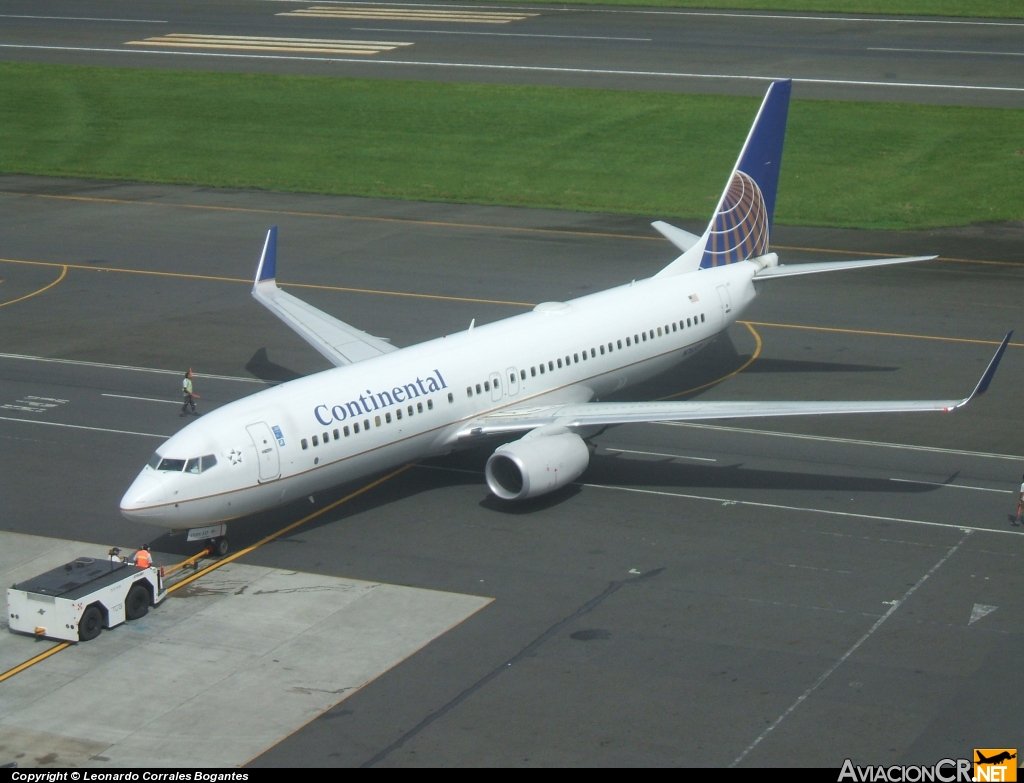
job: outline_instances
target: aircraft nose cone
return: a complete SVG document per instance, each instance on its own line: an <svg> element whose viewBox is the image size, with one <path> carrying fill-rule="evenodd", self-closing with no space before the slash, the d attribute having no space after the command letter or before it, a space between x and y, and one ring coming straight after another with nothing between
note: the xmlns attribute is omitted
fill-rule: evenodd
<svg viewBox="0 0 1024 783"><path fill-rule="evenodd" d="M165 513L165 505L167 501L167 493L163 483L149 470L140 473L123 497L120 504L120 510L123 516L133 521L148 522L154 522Z"/></svg>

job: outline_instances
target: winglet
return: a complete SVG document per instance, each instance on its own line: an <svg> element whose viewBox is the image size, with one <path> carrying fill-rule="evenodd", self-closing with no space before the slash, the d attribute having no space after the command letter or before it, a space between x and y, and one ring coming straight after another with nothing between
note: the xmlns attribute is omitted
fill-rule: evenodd
<svg viewBox="0 0 1024 783"><path fill-rule="evenodd" d="M1013 335L1012 330L1006 334L977 385L971 395L956 406L958 408L964 406L976 397L985 393L988 389L1003 355Z"/></svg>
<svg viewBox="0 0 1024 783"><path fill-rule="evenodd" d="M277 233L277 226L272 226L268 231L258 267L256 275L255 284L275 280L276 276L276 255Z"/></svg>

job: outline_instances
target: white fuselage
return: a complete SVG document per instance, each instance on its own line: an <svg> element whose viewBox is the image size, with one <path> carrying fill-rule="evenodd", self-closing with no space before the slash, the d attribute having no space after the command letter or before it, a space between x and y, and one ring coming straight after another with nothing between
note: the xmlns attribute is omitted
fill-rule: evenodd
<svg viewBox="0 0 1024 783"><path fill-rule="evenodd" d="M544 403L587 402L652 377L696 353L737 318L756 296L752 278L759 267L749 261L686 274L646 279L566 302L540 304L534 311L275 386L212 411L168 439L125 494L120 509L126 518L169 528L187 528L240 517L415 460L449 452L460 445L455 435L474 419L505 407ZM159 459L186 461L186 470L159 469Z"/></svg>

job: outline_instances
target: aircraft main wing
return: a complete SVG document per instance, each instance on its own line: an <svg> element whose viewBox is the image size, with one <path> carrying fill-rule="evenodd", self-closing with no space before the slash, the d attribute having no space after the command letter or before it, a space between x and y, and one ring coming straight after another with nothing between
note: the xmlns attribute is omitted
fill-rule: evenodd
<svg viewBox="0 0 1024 783"><path fill-rule="evenodd" d="M397 348L382 338L375 337L333 317L278 288L276 284L276 239L277 229L275 225L268 232L257 272L252 294L255 299L280 319L336 366L351 364L397 350Z"/></svg>
<svg viewBox="0 0 1024 783"><path fill-rule="evenodd" d="M1012 335L1012 331L1005 336L983 375L970 395L958 400L826 401L714 401L591 403L525 407L498 411L469 422L455 434L453 440L481 436L519 433L550 425L571 430L629 423L634 423L806 415L871 413L899 413L925 411L952 411L962 407L987 390Z"/></svg>

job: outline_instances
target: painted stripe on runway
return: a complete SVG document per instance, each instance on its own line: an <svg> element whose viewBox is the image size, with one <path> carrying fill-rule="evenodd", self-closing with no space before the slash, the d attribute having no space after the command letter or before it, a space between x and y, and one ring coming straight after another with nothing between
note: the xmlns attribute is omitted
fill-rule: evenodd
<svg viewBox="0 0 1024 783"><path fill-rule="evenodd" d="M955 19L933 19L874 17L844 17L838 16L752 13L717 11L615 9L596 8L592 7L570 8L563 6L539 6L531 4L529 8L541 11L567 13L591 13L678 16L722 17L835 22L839 21L854 22L909 24L929 24L971 26L1024 26L1024 22L982 21ZM321 4L331 4L361 6L452 8L447 4L374 2L362 2L358 0L321 0ZM522 10L522 6L482 5L460 5L459 8L491 8L513 10ZM309 0L267 0L271 2L297 3Z"/></svg>
<svg viewBox="0 0 1024 783"><path fill-rule="evenodd" d="M896 478L890 478L889 480L895 482L903 483L928 485L937 487L962 489L993 492L1000 493L1013 494L1013 490L1008 490L978 487L974 486L966 485L949 484L940 482L934 482L918 480L912 480Z"/></svg>
<svg viewBox="0 0 1024 783"><path fill-rule="evenodd" d="M815 441L889 448L903 450L949 454L985 458L1001 459L1015 461L1024 461L1024 456L952 449L842 438L760 430L756 429L694 423L690 422L655 422L661 426L686 427L709 430L780 437Z"/></svg>
<svg viewBox="0 0 1024 783"><path fill-rule="evenodd" d="M0 416L0 421L6 421L76 429L114 434L120 434L164 439L165 440L171 437L171 435L149 433L79 425L60 423L38 420L30 420L12 417L6 417Z"/></svg>
<svg viewBox="0 0 1024 783"><path fill-rule="evenodd" d="M0 48L130 54L146 54L253 59L288 60L345 63L368 63L403 66L556 73L592 75L702 79L732 81L771 82L789 78L793 83L849 86L994 92L1024 93L1024 87L951 84L919 82L886 82L866 80L851 80L758 75L716 74L666 71L641 71L610 69L475 63L377 59L367 61L342 57L330 58L299 55L249 54L222 52L190 52L173 50L131 49L108 47L86 47L0 43Z"/></svg>
<svg viewBox="0 0 1024 783"><path fill-rule="evenodd" d="M0 359L20 360L69 365L160 374L178 376L183 376L183 372L179 370L170 370L77 360L42 357L4 353L0 353ZM270 385L260 379L199 373L194 373L194 377L210 379Z"/></svg>
<svg viewBox="0 0 1024 783"><path fill-rule="evenodd" d="M359 27L351 27L355 31L390 32L425 34L485 36L543 38L581 40L602 40L625 41L650 42L652 38L619 37L611 36L591 36L544 34L510 33L474 31L431 30L421 29L371 28Z"/></svg>
<svg viewBox="0 0 1024 783"><path fill-rule="evenodd" d="M82 17L60 16L48 16L16 14L0 14L0 18L14 18L56 20L91 21L106 22L140 23L163 24L169 24L167 20L128 19L124 18L102 18Z"/></svg>
<svg viewBox="0 0 1024 783"><path fill-rule="evenodd" d="M104 393L100 396L111 398L126 399L130 400L143 401L179 405L180 401L143 397L142 397Z"/></svg>
<svg viewBox="0 0 1024 783"><path fill-rule="evenodd" d="M276 16L313 18L329 18L428 21L444 21L462 23L491 24L505 24L516 21L520 21L540 15L536 13L517 12L503 13L499 11L475 11L452 7L437 9L427 9L407 6L391 8L375 6L343 6L331 5L329 6L316 6L300 10L277 13Z"/></svg>
<svg viewBox="0 0 1024 783"><path fill-rule="evenodd" d="M667 457L675 459L682 459L709 462L717 462L717 459L664 453L659 453L626 449L610 448L604 448L604 451L618 453L644 455L648 456Z"/></svg>
<svg viewBox="0 0 1024 783"><path fill-rule="evenodd" d="M830 510L812 507L804 507L724 498L614 485L579 483L578 486L589 488L618 491L655 496L711 502L727 505L737 505L842 517L876 521L895 522L963 531L970 531L1024 536L1024 530L1008 530L959 524L944 523L924 520Z"/></svg>
<svg viewBox="0 0 1024 783"><path fill-rule="evenodd" d="M175 33L163 36L153 37L138 41L128 41L125 45L142 46L174 46L189 48L298 53L349 54L376 54L382 51L391 51L400 47L412 46L412 42L373 41L271 37L186 34Z"/></svg>
<svg viewBox="0 0 1024 783"><path fill-rule="evenodd" d="M868 47L867 51L911 52L909 53L928 53L951 54L1004 56L1024 57L1024 53L1020 52L1008 52L968 50L919 49L913 48L878 47Z"/></svg>

